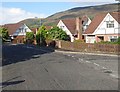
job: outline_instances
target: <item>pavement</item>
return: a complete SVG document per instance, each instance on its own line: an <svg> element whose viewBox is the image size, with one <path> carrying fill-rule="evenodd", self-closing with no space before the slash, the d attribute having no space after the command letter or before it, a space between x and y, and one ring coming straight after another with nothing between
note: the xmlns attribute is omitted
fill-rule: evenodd
<svg viewBox="0 0 120 92"><path fill-rule="evenodd" d="M97 55L81 53L61 51L49 48L43 47L38 47L30 45L22 45L24 44L19 45L13 44L15 45L7 45L3 46L3 59L2 64L3 62L2 71L2 84L1 88L4 90L117 90L118 88L118 81L119 79L117 73L118 75L118 61L117 56L101 55Z"/></svg>

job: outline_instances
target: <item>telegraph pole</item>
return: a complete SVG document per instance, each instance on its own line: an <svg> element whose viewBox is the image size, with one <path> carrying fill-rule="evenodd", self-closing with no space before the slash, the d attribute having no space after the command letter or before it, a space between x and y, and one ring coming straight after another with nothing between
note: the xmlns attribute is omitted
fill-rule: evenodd
<svg viewBox="0 0 120 92"><path fill-rule="evenodd" d="M40 28L42 25L42 19L40 19ZM41 30L40 33L40 46L42 41L41 40Z"/></svg>

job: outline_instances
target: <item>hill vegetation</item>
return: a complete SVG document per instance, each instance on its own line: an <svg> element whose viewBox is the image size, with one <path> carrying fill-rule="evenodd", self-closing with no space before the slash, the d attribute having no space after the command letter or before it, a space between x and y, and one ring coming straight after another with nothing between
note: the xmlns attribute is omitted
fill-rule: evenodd
<svg viewBox="0 0 120 92"><path fill-rule="evenodd" d="M46 25L56 25L57 22L61 19L71 18L80 17L84 15L86 15L92 19L93 19L94 16L98 13L109 12L113 12L118 11L118 3L114 4L109 4L94 6L80 7L73 8L68 10L56 13L44 19L42 19L42 22ZM26 23L28 26L32 27L36 27L40 26L40 19L32 18L34 19L27 19L20 22L22 22Z"/></svg>

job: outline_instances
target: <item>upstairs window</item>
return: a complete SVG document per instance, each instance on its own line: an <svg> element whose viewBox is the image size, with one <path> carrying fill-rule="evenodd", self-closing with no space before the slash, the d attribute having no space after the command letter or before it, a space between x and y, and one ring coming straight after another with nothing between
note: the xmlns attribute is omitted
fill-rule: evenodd
<svg viewBox="0 0 120 92"><path fill-rule="evenodd" d="M27 28L25 28L24 32L26 33L27 32Z"/></svg>
<svg viewBox="0 0 120 92"><path fill-rule="evenodd" d="M61 29L65 28L63 27L65 26L60 26Z"/></svg>
<svg viewBox="0 0 120 92"><path fill-rule="evenodd" d="M107 28L114 28L114 21L107 21L106 24Z"/></svg>

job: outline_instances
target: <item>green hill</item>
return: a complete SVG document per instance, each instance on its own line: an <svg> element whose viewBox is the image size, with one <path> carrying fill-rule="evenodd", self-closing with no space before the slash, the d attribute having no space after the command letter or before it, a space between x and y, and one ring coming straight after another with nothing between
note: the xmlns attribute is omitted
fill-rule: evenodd
<svg viewBox="0 0 120 92"><path fill-rule="evenodd" d="M111 12L118 11L118 3L114 4L109 4L94 6L82 7L78 7L74 8L64 11L56 13L44 19L42 19L44 24L47 25L55 25L57 21L61 20L59 19L72 18L76 17L80 16L78 17L85 15L86 15L92 19L97 13L106 12ZM34 19L27 19L21 22L25 22L28 26L35 27L39 26L40 24L40 23L39 19L38 19L32 18Z"/></svg>

